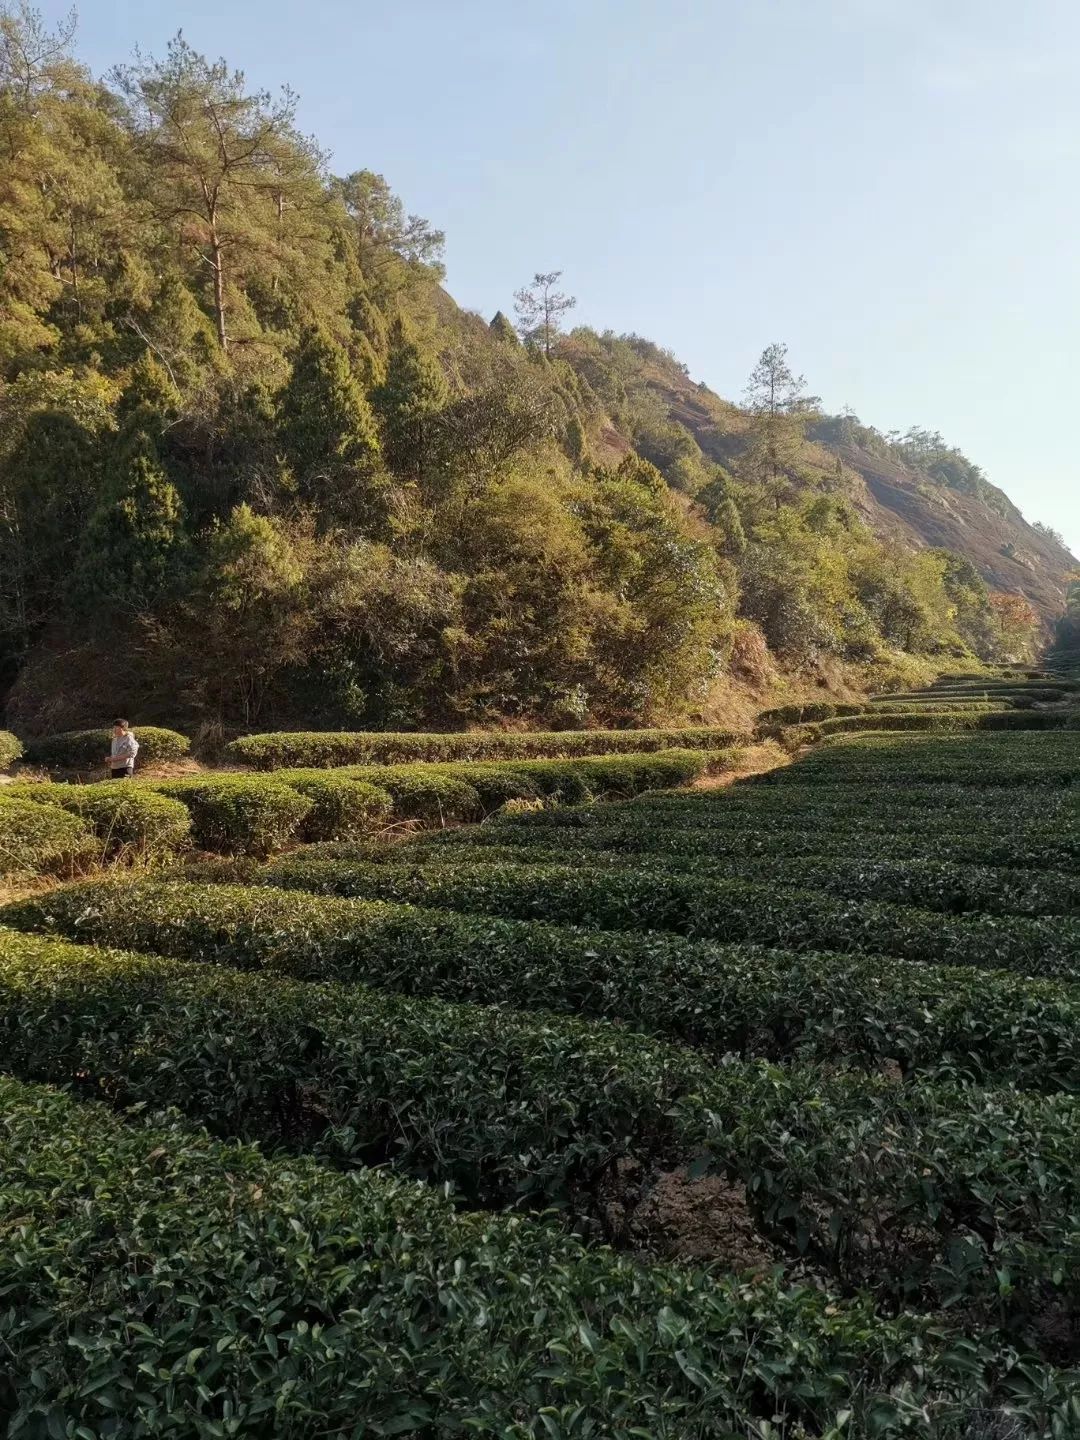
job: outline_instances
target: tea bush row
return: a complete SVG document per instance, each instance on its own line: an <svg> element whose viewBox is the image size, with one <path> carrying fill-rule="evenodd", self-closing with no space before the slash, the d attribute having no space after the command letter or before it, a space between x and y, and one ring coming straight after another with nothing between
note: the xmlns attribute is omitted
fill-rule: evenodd
<svg viewBox="0 0 1080 1440"><path fill-rule="evenodd" d="M1066 712L1046 710L994 710L982 711L932 710L926 713L915 711L890 712L876 709L864 715L841 717L783 729L781 739L807 746L827 736L845 733L884 731L924 731L946 733L987 730L996 731L1006 730L1033 731L1064 729L1068 718Z"/></svg>
<svg viewBox="0 0 1080 1440"><path fill-rule="evenodd" d="M689 727L680 729L651 729L616 731L409 733L405 732L277 732L242 736L225 747L228 760L260 770L312 767L336 767L361 764L395 764L415 762L478 761L489 759L558 759L615 754L643 753L668 749L721 749L745 741L746 736L713 727Z"/></svg>
<svg viewBox="0 0 1080 1440"><path fill-rule="evenodd" d="M29 763L55 769L104 769L112 735L109 729L92 729L39 737L26 742L25 757ZM189 738L172 730L149 726L139 726L136 732L139 745L139 764L177 761L186 757L190 750Z"/></svg>
<svg viewBox="0 0 1080 1440"><path fill-rule="evenodd" d="M23 746L17 737L9 731L0 730L0 772L8 770L14 762L20 759L23 753Z"/></svg>
<svg viewBox="0 0 1080 1440"><path fill-rule="evenodd" d="M156 855L167 854L190 838L198 848L228 854L267 856L298 840L354 839L382 826L391 818L419 820L430 823L477 818L511 798L562 797L579 800L607 793L631 795L651 786L667 787L683 783L699 775L708 761L701 752L667 751L643 756L618 756L582 761L525 762L518 765L420 766L344 771L279 771L272 775L208 774L156 782L124 782L123 787L28 784L12 787L19 799L43 806L60 806L88 815L101 838L114 850L121 839L125 847Z"/></svg>
<svg viewBox="0 0 1080 1440"><path fill-rule="evenodd" d="M501 866L474 862L424 869L400 865L363 865L303 859L279 865L271 872L275 882L312 890L321 884L354 897L560 924L587 925L616 930L657 929L723 941L747 941L797 950L820 948L842 952L875 953L948 964L1008 969L1025 974L1080 979L1080 920L1064 916L950 915L868 900L849 902L824 893L742 880L644 870L590 870L575 866Z"/></svg>
<svg viewBox="0 0 1080 1440"><path fill-rule="evenodd" d="M485 825L476 830L423 837L422 846L449 849L484 847L548 848L561 842L577 851L706 858L766 856L871 856L875 859L933 859L945 862L1000 867L1073 869L1080 858L1080 838L1049 827L1018 827L1011 833L1000 826L962 828L930 834L922 827L856 827L848 823L806 825L796 819L790 825L758 824L748 819L743 826L707 827L660 825L648 827L618 819L568 831L508 821Z"/></svg>
<svg viewBox="0 0 1080 1440"><path fill-rule="evenodd" d="M511 864L518 869L569 865L577 870L610 869L613 861L626 875L631 865L642 871L694 876L706 884L730 879L823 892L842 898L877 900L950 914L976 913L1025 916L1080 915L1080 879L1075 874L1054 871L965 866L927 860L897 861L856 858L729 858L725 860L686 857L682 862L640 854L629 861L625 855L553 848L540 851L505 846L496 857L492 850L461 845L413 852L408 846L389 851L381 863L341 856L336 860L302 852L275 862L263 873L273 883L320 893L390 898L425 904L405 892L445 874L449 885L457 868ZM397 885L402 894L390 892Z"/></svg>
<svg viewBox="0 0 1080 1440"><path fill-rule="evenodd" d="M468 1433L494 1440L548 1440L557 1435L693 1435L708 1440L774 1428L822 1435L842 1429L881 1440L942 1435L942 1423L1003 1405L1034 1433L1064 1440L1079 1413L1066 1378L1021 1362L996 1339L964 1342L923 1320L877 1318L867 1302L846 1303L812 1288L727 1282L669 1266L645 1267L526 1220L461 1215L428 1189L371 1171L339 1176L301 1157L286 1164L173 1127L127 1125L106 1110L5 1079L0 1082L0 1213L14 1240L0 1251L0 1286L22 1321L5 1326L5 1398L10 1434L108 1434L118 1415L134 1416L140 1436L219 1440L224 1432L241 1437L415 1433L442 1440Z"/></svg>
<svg viewBox="0 0 1080 1440"><path fill-rule="evenodd" d="M93 862L99 850L88 825L77 816L0 794L0 875L8 878L41 875L71 875Z"/></svg>
<svg viewBox="0 0 1080 1440"><path fill-rule="evenodd" d="M0 959L0 1013L7 1065L17 1076L70 1083L122 1106L174 1106L215 1133L311 1151L335 1165L385 1163L432 1182L452 1184L467 1205L557 1204L600 1218L602 1194L615 1162L629 1160L649 1173L691 1164L694 1173L737 1177L759 1228L791 1255L811 1255L842 1283L921 1306L966 1305L972 1315L999 1319L1030 1341L1036 1312L1051 1294L1070 1316L1080 1309L1080 1099L881 1080L734 1062L715 1069L698 1055L603 1024L406 997L357 987L315 986L164 960L43 943ZM1002 1297L998 1270L1010 1273L1010 1292Z"/></svg>
<svg viewBox="0 0 1080 1440"><path fill-rule="evenodd" d="M574 1013L611 1020L711 1051L780 1059L800 1055L872 1067L887 1059L909 1071L1012 1082L1035 1089L1080 1087L1079 996L1075 986L1009 975L869 957L722 945L654 932L609 932L243 887L141 882L129 887L83 885L9 906L0 913L4 924L103 944L157 952L177 959L314 980L360 981L406 993L479 1003Z"/></svg>

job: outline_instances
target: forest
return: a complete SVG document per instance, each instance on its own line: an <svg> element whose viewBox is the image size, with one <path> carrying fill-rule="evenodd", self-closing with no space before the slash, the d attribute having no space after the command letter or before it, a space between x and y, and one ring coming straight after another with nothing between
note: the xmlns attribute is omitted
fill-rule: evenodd
<svg viewBox="0 0 1080 1440"><path fill-rule="evenodd" d="M921 679L920 662L948 656L1000 662L1029 658L1038 635L1037 616L1022 596L991 590L968 558L933 547L915 551L877 536L856 509L844 460L822 447L857 421L824 415L780 344L768 345L722 427L696 434L675 400L694 388L672 354L639 337L568 327L574 303L557 272L537 273L492 319L459 309L443 287L443 233L407 208L378 172L330 161L298 125L296 96L258 92L225 62L202 57L179 34L162 58L143 56L96 77L77 59L73 25L49 28L31 8L0 11L0 689L9 723L30 734L93 723L118 707L207 734L296 725L351 729L460 728L509 722L555 728L709 720L731 686L782 687L788 678L877 689ZM916 430L875 441L943 487L978 488L982 473L938 436Z"/></svg>

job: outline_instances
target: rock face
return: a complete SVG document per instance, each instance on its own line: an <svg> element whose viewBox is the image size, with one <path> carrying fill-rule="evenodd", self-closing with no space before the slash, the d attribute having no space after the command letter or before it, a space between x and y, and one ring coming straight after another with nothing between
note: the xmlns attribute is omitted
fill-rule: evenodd
<svg viewBox="0 0 1080 1440"><path fill-rule="evenodd" d="M1080 561L1063 545L1028 523L1004 492L981 477L969 488L958 488L910 466L878 435L873 449L858 440L873 433L855 425L856 440L842 439L844 426L829 417L811 429L800 459L800 469L809 477L834 481L838 457L843 466L844 483L858 512L878 535L914 549L940 547L969 559L991 589L1024 596L1049 629L1064 611L1068 577L1080 570ZM746 437L748 418L743 410L695 381L671 358L655 350L643 363L641 379L671 420L688 430L708 459L736 468Z"/></svg>
<svg viewBox="0 0 1080 1440"><path fill-rule="evenodd" d="M941 547L969 558L991 589L1023 595L1049 625L1064 611L1068 577L1080 566L1080 562L1065 547L1029 524L1002 491L987 485L987 493L968 493L947 487L892 459L855 446L843 445L835 448L846 468L856 474L852 497L865 519L877 533L915 548Z"/></svg>

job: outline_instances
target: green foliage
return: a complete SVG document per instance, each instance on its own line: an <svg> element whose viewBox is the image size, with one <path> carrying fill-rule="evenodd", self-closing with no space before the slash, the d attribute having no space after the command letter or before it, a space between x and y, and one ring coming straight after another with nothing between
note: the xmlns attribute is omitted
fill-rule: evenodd
<svg viewBox="0 0 1080 1440"><path fill-rule="evenodd" d="M65 875L76 872L95 858L99 848L87 825L79 817L51 807L35 804L25 799L0 795L0 876Z"/></svg>
<svg viewBox="0 0 1080 1440"><path fill-rule="evenodd" d="M330 520L370 523L377 513L378 487L374 469L380 453L374 418L363 392L351 374L347 354L326 335L313 327L303 332L290 378L280 399L279 438L302 500L313 504Z"/></svg>
<svg viewBox="0 0 1080 1440"><path fill-rule="evenodd" d="M20 740L11 732L0 730L0 771L7 771L13 763L21 758L23 754L23 746Z"/></svg>
<svg viewBox="0 0 1080 1440"><path fill-rule="evenodd" d="M162 794L181 801L191 814L193 841L198 848L227 854L267 856L282 848L297 834L314 803L292 787L268 778L250 782L242 777L206 780L166 782L157 787Z"/></svg>
<svg viewBox="0 0 1080 1440"><path fill-rule="evenodd" d="M76 562L74 586L81 603L104 608L110 613L147 609L177 585L187 552L182 501L160 464L153 441L141 430L122 446L87 523Z"/></svg>
<svg viewBox="0 0 1080 1440"><path fill-rule="evenodd" d="M191 1436L211 1440L226 1410L239 1437L302 1429L427 1430L434 1440L471 1428L536 1440L563 1414L619 1438L678 1426L710 1438L780 1422L823 1434L840 1415L853 1433L871 1422L879 1440L911 1435L911 1409L928 1402L969 1414L1001 1401L1011 1388L994 1377L1010 1362L971 1342L959 1345L918 1319L878 1319L867 1305L766 1279L752 1288L659 1265L647 1267L528 1222L457 1215L445 1199L372 1170L344 1178L302 1158L282 1167L253 1149L220 1144L182 1128L129 1127L99 1107L3 1081L2 1208L32 1227L37 1243L6 1249L2 1281L10 1293L36 1295L38 1322L9 1341L7 1375L14 1414L35 1417L62 1402L66 1421L92 1432L111 1422L129 1384L138 1384L147 1435L165 1435L179 1412ZM1038 1433L1066 1421L1067 1397L1052 1373L1026 1364L1030 1387L1017 1406ZM96 1343L77 1350L62 1342L75 1316ZM55 1205L58 1173L85 1203ZM521 1421L521 1375L528 1375L533 1422ZM334 1315L335 1345L328 1347L315 1315ZM241 1315L252 1341L229 1343ZM789 1364L793 1336L801 1348L798 1368ZM282 1287L282 1274L303 1275L303 1284Z"/></svg>
<svg viewBox="0 0 1080 1440"><path fill-rule="evenodd" d="M26 758L29 763L57 769L100 769L104 767L112 736L109 729L68 732L29 740L26 744ZM139 743L138 765L180 760L187 756L191 744L187 737L171 730L149 726L139 726L134 732Z"/></svg>
<svg viewBox="0 0 1080 1440"><path fill-rule="evenodd" d="M188 844L191 822L187 810L177 801L132 784L104 785L38 785L24 788L27 798L58 806L86 820L101 844L101 856L110 858L123 857L157 858L166 856Z"/></svg>
<svg viewBox="0 0 1080 1440"><path fill-rule="evenodd" d="M400 317L390 328L386 378L372 397L382 425L387 463L397 474L410 479L420 479L432 454L437 417L447 402L448 392L444 376L436 358L422 349Z"/></svg>
<svg viewBox="0 0 1080 1440"><path fill-rule="evenodd" d="M330 733L283 732L243 736L226 746L228 759L263 771L290 766L321 766L418 761L482 760L490 758L563 758L628 753L636 754L668 749L720 749L743 738L734 732L708 727L669 730L521 732L492 732L470 731L457 734L349 732Z"/></svg>
<svg viewBox="0 0 1080 1440"><path fill-rule="evenodd" d="M360 838L371 833L388 817L393 803L391 795L385 790L363 781L330 775L316 778L289 779L290 785L311 802L311 808L303 820L303 836L306 841L347 840Z"/></svg>
<svg viewBox="0 0 1080 1440"><path fill-rule="evenodd" d="M793 1257L810 1253L844 1284L872 1285L882 1298L929 1295L946 1305L962 1299L978 1313L1024 1331L1046 1286L1070 1314L1080 1302L1072 1261L1078 1205L1078 1100L913 1081L904 1089L885 1081L736 1062L715 1069L697 1053L585 1021L404 997L355 987L316 987L267 975L230 975L217 967L75 950L35 957L16 939L12 958L0 960L0 1000L11 1068L23 1078L66 1079L78 1063L87 1084L129 1104L163 1099L220 1133L310 1149L344 1166L384 1156L405 1172L456 1185L468 1205L562 1202L589 1214L599 1180L626 1153L649 1170L670 1157L695 1158L701 1170L739 1175L759 1230ZM1038 1147L1044 1183L1034 1192L1014 1158ZM1002 1298L995 1268L1009 1267L1013 1285ZM166 886L159 914L171 909Z"/></svg>

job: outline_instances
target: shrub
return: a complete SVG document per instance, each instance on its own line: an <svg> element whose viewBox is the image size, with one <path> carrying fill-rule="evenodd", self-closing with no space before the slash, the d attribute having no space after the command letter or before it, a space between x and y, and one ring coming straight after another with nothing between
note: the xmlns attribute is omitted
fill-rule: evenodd
<svg viewBox="0 0 1080 1440"><path fill-rule="evenodd" d="M668 749L718 749L748 738L731 731L708 727L690 727L670 730L654 729L619 731L413 733L341 732L282 732L250 735L233 740L225 749L229 760L263 770L305 766L334 767L347 765L576 757L640 753Z"/></svg>
<svg viewBox="0 0 1080 1440"><path fill-rule="evenodd" d="M785 705L762 711L757 718L757 728L789 725L820 720L840 715L856 715L862 713L866 707L862 704L850 704L827 702L808 702Z"/></svg>
<svg viewBox="0 0 1080 1440"><path fill-rule="evenodd" d="M8 731L0 730L0 772L8 770L13 763L23 756L23 745L16 736Z"/></svg>
<svg viewBox="0 0 1080 1440"><path fill-rule="evenodd" d="M611 1020L712 1051L774 1058L850 1056L862 1066L895 1059L905 1070L1075 1090L1080 1082L1080 991L1074 986L1010 975L870 957L715 944L658 932L606 932L279 891L141 882L136 886L86 885L10 905L0 912L0 922L20 929L43 930L192 961L318 980L367 983L407 993L482 1004L578 1013ZM264 874L265 881L290 875L278 864Z"/></svg>
<svg viewBox="0 0 1080 1440"><path fill-rule="evenodd" d="M289 785L270 779L238 777L208 781L165 783L156 788L181 801L191 813L194 842L199 848L222 853L265 857L285 847L296 835L314 803Z"/></svg>
<svg viewBox="0 0 1080 1440"><path fill-rule="evenodd" d="M26 757L29 762L49 768L80 770L103 768L111 740L111 730L101 729L63 733L39 738L26 743ZM189 754L190 740L175 731L153 727L136 727L135 734L140 746L137 765L179 760Z"/></svg>
<svg viewBox="0 0 1080 1440"><path fill-rule="evenodd" d="M418 772L412 773L404 768L387 772L385 778L380 776L381 785L391 797L395 816L404 819L416 819L436 824L480 818L483 809L478 791L468 782L450 775Z"/></svg>
<svg viewBox="0 0 1080 1440"><path fill-rule="evenodd" d="M659 1166L697 1161L701 1170L739 1176L760 1227L793 1255L810 1253L846 1284L869 1285L885 1297L978 1305L977 1315L1024 1325L1036 1300L1056 1293L1069 1313L1080 1297L1076 1228L1080 1223L1080 1100L911 1082L906 1088L873 1079L734 1062L715 1068L693 1052L580 1020L415 999L352 987L318 986L43 942L32 948L20 937L0 944L0 1003L7 1064L20 1075L76 1082L125 1106L167 1103L223 1134L314 1151L339 1166L387 1159L403 1171L458 1187L467 1204L562 1203L600 1217L596 1186L624 1155L654 1173ZM1008 1267L1012 1285L1003 1297L996 1268Z"/></svg>
<svg viewBox="0 0 1080 1440"><path fill-rule="evenodd" d="M1067 1397L1051 1371L1024 1364L1022 1397L1007 1382L1016 1360L998 1340L956 1343L918 1318L880 1318L866 1301L845 1302L813 1287L785 1288L771 1279L749 1286L663 1265L644 1266L527 1221L455 1214L445 1198L373 1170L342 1177L301 1158L282 1165L249 1148L220 1144L178 1125L168 1129L126 1124L99 1107L0 1079L0 1214L18 1218L27 1238L0 1253L0 1284L7 1296L33 1304L33 1322L9 1328L5 1349L6 1402L21 1429L55 1414L76 1434L107 1434L137 1394L141 1433L153 1440L182 1430L196 1440L229 1434L241 1437L414 1433L441 1440L467 1432L539 1440L563 1414L585 1435L693 1434L703 1440L775 1429L821 1435L838 1427L888 1440L912 1435L912 1412L925 1406L972 1415L1007 1398L1034 1434L1065 1434Z"/></svg>
<svg viewBox="0 0 1080 1440"><path fill-rule="evenodd" d="M290 779L286 782L311 802L311 808L303 820L302 837L308 841L353 840L362 838L387 819L392 808L392 798L386 790L359 780L331 775L313 778Z"/></svg>
<svg viewBox="0 0 1080 1440"><path fill-rule="evenodd" d="M77 816L58 809L0 795L0 875L10 876L43 874L56 875L73 872L91 861L100 851L86 823Z"/></svg>
<svg viewBox="0 0 1080 1440"><path fill-rule="evenodd" d="M191 822L187 809L176 800L135 785L101 785L76 786L62 785L41 785L26 789L35 801L56 805L85 819L101 842L107 855L134 854L148 857L165 855L186 845L190 840Z"/></svg>
<svg viewBox="0 0 1080 1440"><path fill-rule="evenodd" d="M1064 917L954 916L869 900L849 901L818 892L735 879L643 870L583 869L577 866L503 866L469 862L427 869L389 864L357 865L300 861L275 868L279 880L292 876L306 889L323 879L323 883L353 897L562 924L587 924L611 930L657 929L726 941L748 941L798 950L818 948L842 952L877 953L956 965L964 964L1080 980L1080 921Z"/></svg>

